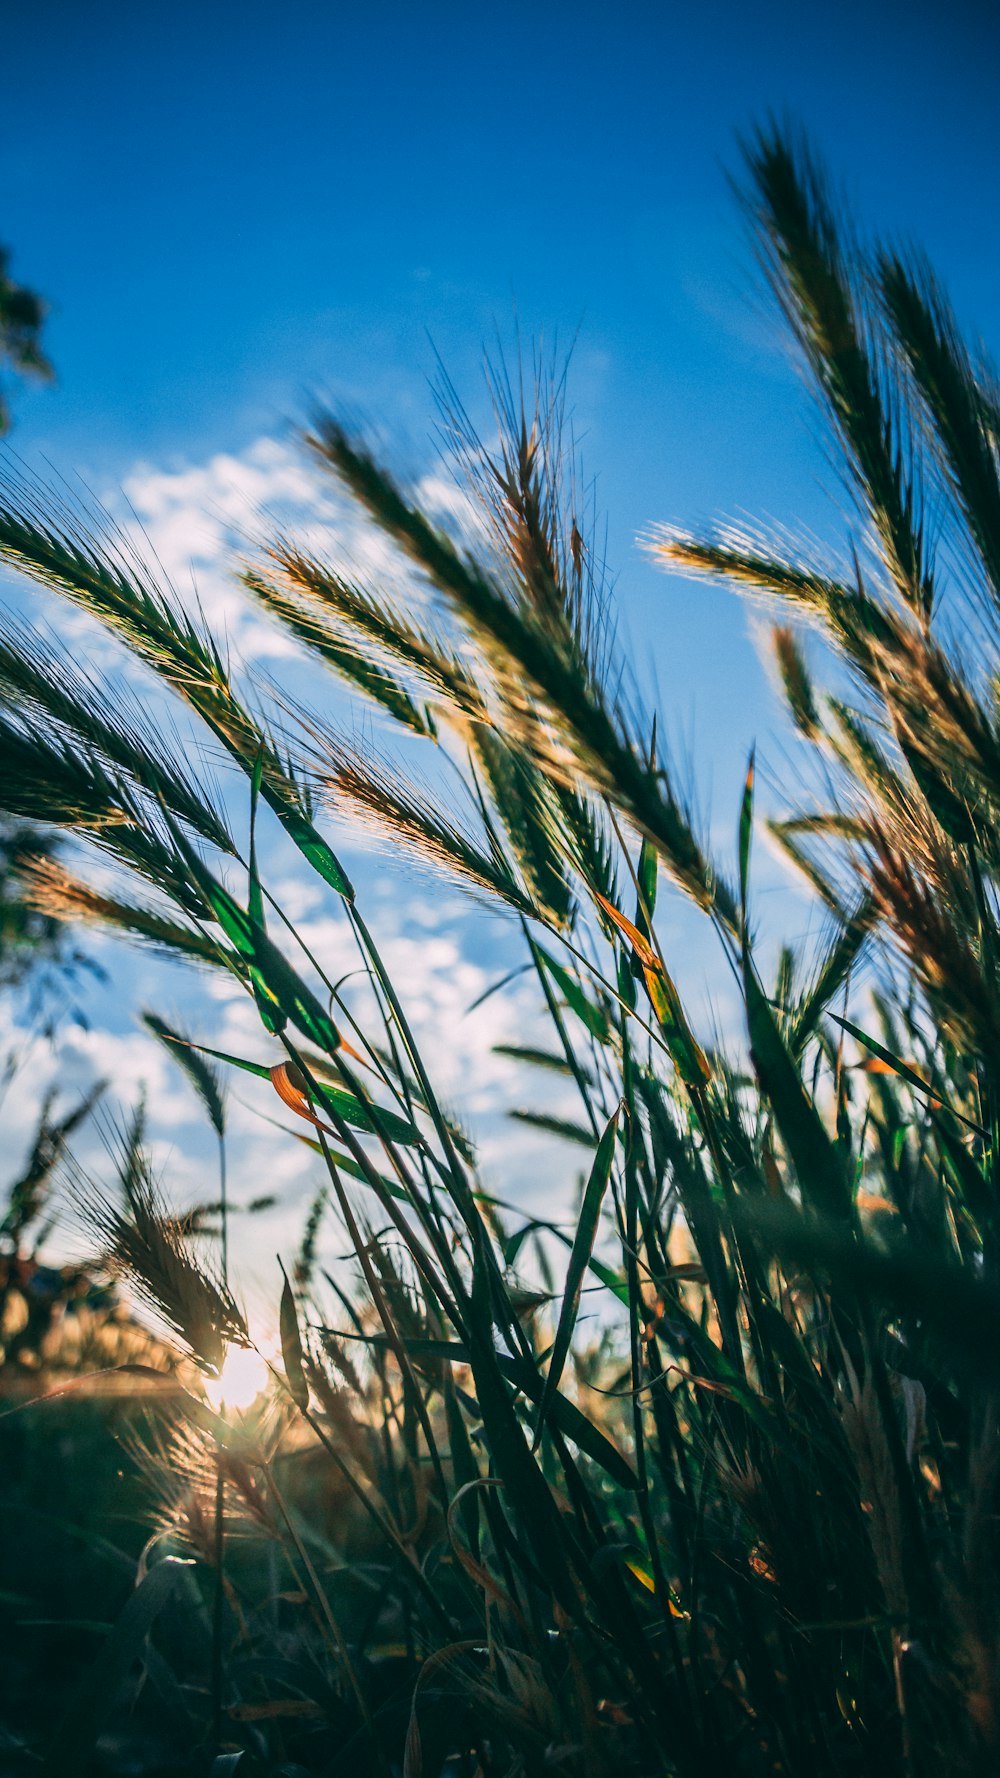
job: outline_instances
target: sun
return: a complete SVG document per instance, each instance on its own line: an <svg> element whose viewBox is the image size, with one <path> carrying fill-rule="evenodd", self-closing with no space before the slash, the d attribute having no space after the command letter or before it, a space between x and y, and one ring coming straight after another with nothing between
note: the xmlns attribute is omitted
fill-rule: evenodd
<svg viewBox="0 0 1000 1778"><path fill-rule="evenodd" d="M230 1410L242 1412L250 1408L267 1387L269 1376L267 1364L260 1352L255 1349L229 1345L219 1375L204 1381L205 1394L213 1409L220 1413Z"/></svg>

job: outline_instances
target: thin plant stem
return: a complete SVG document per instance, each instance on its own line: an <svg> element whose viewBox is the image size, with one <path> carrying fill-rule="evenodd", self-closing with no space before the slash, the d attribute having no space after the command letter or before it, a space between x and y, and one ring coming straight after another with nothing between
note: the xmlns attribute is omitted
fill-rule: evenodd
<svg viewBox="0 0 1000 1778"><path fill-rule="evenodd" d="M342 1662L371 1742L372 1749L380 1771L389 1778L389 1766L381 1740L377 1733L366 1696L337 1620L304 1541L294 1523L287 1503L275 1477L273 1465L264 1463L263 1471L297 1553L310 1582L313 1594L337 1654Z"/></svg>

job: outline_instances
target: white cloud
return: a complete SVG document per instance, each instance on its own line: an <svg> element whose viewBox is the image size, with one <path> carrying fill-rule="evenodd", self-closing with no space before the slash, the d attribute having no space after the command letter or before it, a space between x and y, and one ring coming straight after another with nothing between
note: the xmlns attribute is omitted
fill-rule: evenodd
<svg viewBox="0 0 1000 1778"><path fill-rule="evenodd" d="M255 555L260 542L278 533L293 532L297 542L346 570L398 584L402 570L398 554L320 470L311 466L299 447L263 436L239 455L220 453L205 463L166 469L140 464L124 482L124 502L110 498L109 504L142 555L152 555L182 603L195 596L213 628L223 629L241 657L248 662L285 659L296 652L295 645L279 628L263 619L237 586L236 571L239 560ZM443 507L445 486L429 478L427 496Z"/></svg>
<svg viewBox="0 0 1000 1778"><path fill-rule="evenodd" d="M264 530L304 517L313 523L321 516L324 530L337 528L338 504L324 494L295 451L273 439L262 438L240 455L218 454L204 464L165 469L140 464L124 482L124 503L110 500L140 554L157 564L182 604L196 598L213 630L222 631L245 660L281 659L295 653L294 644L278 628L261 619L241 591L234 572L237 558L250 552L251 544Z"/></svg>

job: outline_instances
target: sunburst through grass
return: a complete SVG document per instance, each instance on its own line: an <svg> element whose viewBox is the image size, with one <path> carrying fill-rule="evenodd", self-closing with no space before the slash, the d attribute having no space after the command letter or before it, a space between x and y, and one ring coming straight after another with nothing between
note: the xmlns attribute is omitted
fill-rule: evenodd
<svg viewBox="0 0 1000 1778"><path fill-rule="evenodd" d="M226 1349L217 1375L206 1377L202 1385L206 1398L220 1414L245 1412L261 1399L267 1390L270 1382L269 1368L266 1360L254 1346L229 1345Z"/></svg>

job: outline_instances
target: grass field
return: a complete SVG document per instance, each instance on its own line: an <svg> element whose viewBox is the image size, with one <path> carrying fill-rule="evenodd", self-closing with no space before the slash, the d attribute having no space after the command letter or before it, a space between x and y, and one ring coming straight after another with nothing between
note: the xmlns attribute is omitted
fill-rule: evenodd
<svg viewBox="0 0 1000 1778"><path fill-rule="evenodd" d="M123 1397L53 1401L1 1421L13 1556L3 1615L15 1692L9 1770L486 1775L986 1775L998 1756L998 1279L1000 734L996 712L1000 562L997 383L961 340L942 293L920 260L854 248L804 147L766 131L747 148L747 196L763 255L859 513L844 561L817 560L760 530L658 538L664 559L766 598L788 711L815 758L814 786L770 830L827 915L823 942L797 955L758 929L753 867L760 836L752 758L728 856L713 857L614 644L604 567L579 510L558 377L493 384L498 437L481 442L449 393L442 422L474 518L460 535L443 530L336 414L318 414L306 440L317 474L334 476L393 550L413 597L350 581L304 543L280 536L239 567L247 597L403 730L426 782L277 697L269 708L245 692L225 650L126 547L22 484L0 500L0 556L100 621L198 720L245 784L240 820L217 806L188 760L90 679L59 674L39 638L8 638L2 660L5 813L60 827L81 841L82 874L51 855L21 869L31 903L47 916L105 925L239 980L260 1013L252 1054L218 1054L208 1033L153 1027L191 1078L220 1143L219 1195L191 1227L171 1213L136 1126L122 1137L117 1180L86 1180L61 1160L101 1270L159 1330ZM581 1188L573 1226L513 1212L481 1186L472 1136L449 1115L322 818L332 804L418 856L516 921L551 1035L518 1060L574 1088L579 1111L556 1127L580 1158ZM238 1370L259 1344L228 1268L223 1082L232 1070L320 1156L324 1181L275 1311L280 1340L257 1351L259 1393L240 1411ZM256 830L276 820L355 936L362 989L331 982L261 880ZM697 908L739 995L743 1023L720 1043L693 1027L656 919L671 895ZM330 1217L355 1257L330 1274L316 1262L317 1228ZM29 1192L6 1236L27 1253L37 1207ZM120 867L114 890L87 877L86 850Z"/></svg>

